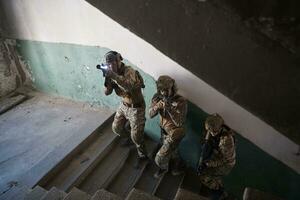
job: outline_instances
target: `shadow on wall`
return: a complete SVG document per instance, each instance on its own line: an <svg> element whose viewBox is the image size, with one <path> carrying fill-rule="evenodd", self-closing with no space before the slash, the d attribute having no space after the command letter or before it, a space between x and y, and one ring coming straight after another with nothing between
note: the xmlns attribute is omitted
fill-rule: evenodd
<svg viewBox="0 0 300 200"><path fill-rule="evenodd" d="M44 92L77 100L90 103L93 106L104 106L115 110L120 100L115 94L108 96L104 96L103 87L104 80L100 71L94 67L100 62L103 56L110 49L99 47L87 46L58 43L51 43L31 41L19 41L18 43L18 49L20 54L27 63L32 76L33 82L36 88ZM299 175L261 150L253 144L236 133L237 155L237 165L233 171L225 180L226 187L232 193L241 197L243 191L246 186L250 186L262 190L290 199L300 199L297 186L300 182ZM197 163L200 153L200 138L203 131L204 120L208 114L189 102L186 126L186 136L181 143L180 148L180 153L187 165L196 168ZM129 62L130 61L124 61L128 64L139 70L144 79L146 87L144 91L145 100L147 104L147 111L152 97L156 91L156 87L154 79ZM147 113L147 118L145 132L152 138L158 142L160 135L158 116L150 120Z"/></svg>
<svg viewBox="0 0 300 200"><path fill-rule="evenodd" d="M204 3L194 0L181 0L167 1L155 0L149 1L131 0L128 7L128 1L108 0L85 0L90 4L136 35L152 45L164 54L185 68L220 92L294 141L300 144L300 138L298 132L300 125L299 120L300 112L294 112L299 109L299 84L300 76L297 56L291 54L279 44L275 44L259 34L253 34L235 14L216 6L213 2L218 1L225 4L219 0L209 0ZM283 0L254 0L266 5L276 2L287 5ZM251 4L249 0L242 0L242 2ZM257 4L252 3L254 10ZM230 0L236 2L238 0Z"/></svg>

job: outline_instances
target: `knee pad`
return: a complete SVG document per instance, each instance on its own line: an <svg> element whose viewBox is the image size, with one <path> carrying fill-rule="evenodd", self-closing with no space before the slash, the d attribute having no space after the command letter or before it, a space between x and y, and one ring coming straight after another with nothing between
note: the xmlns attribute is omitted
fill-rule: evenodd
<svg viewBox="0 0 300 200"><path fill-rule="evenodd" d="M159 168L164 169L168 169L169 164L169 160L168 159L164 157L159 155L160 154L156 154L155 161L156 164Z"/></svg>
<svg viewBox="0 0 300 200"><path fill-rule="evenodd" d="M123 135L124 127L122 127L119 125L117 125L113 123L112 127L112 131L116 134L120 136L122 136Z"/></svg>

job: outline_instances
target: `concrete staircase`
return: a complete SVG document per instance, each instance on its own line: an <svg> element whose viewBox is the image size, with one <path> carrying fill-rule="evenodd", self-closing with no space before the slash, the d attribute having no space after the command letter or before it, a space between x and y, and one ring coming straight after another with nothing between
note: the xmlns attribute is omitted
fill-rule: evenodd
<svg viewBox="0 0 300 200"><path fill-rule="evenodd" d="M163 199L170 200L203 200L207 199L201 192L200 182L197 175L191 170L187 170L184 174L178 176L174 176L169 173L159 179L152 177L158 168L152 160L159 145L149 138L146 138L146 145L150 159L136 167L137 161L137 154L134 145L128 146L123 146L121 139L112 133L111 127L112 117L108 122L104 123L99 130L84 141L73 151L55 167L50 171L33 187L29 187L22 185L17 185L13 187L8 191L0 196L0 200L89 200L119 200L123 199L132 200L142 200L140 199L153 200ZM251 196L248 193L247 197Z"/></svg>
<svg viewBox="0 0 300 200"><path fill-rule="evenodd" d="M186 190L179 190L183 183L184 175L176 176L172 176L170 172L160 179L153 178L153 175L158 168L153 161L153 157L158 148L158 144L147 137L145 141L148 152L151 159L144 161L137 168L137 153L134 145L128 146L123 146L120 138L113 134L111 129L112 117L106 123L102 124L98 131L89 137L78 146L68 155L42 178L36 183L34 187L30 187L19 185L13 187L7 192L1 195L0 199L23 200L21 199L32 200L65 199L69 200L84 199L109 199L113 200L124 199L174 199L177 195L176 199L181 199ZM204 199L200 196L194 194L195 199Z"/></svg>
<svg viewBox="0 0 300 200"><path fill-rule="evenodd" d="M34 187L36 188L31 189L24 186L14 191L13 195L5 196L5 199L14 200L120 200L124 199L129 200L158 200L162 198L157 197L139 189L133 188L131 190L125 198L123 198L115 194L110 192L105 189L100 189L96 191L93 195L91 195L75 187L73 188L67 193L54 187L53 187L48 191L39 186ZM206 200L207 198L198 195L189 191L184 190L179 188L176 195L175 200Z"/></svg>
<svg viewBox="0 0 300 200"><path fill-rule="evenodd" d="M1 199L20 200L123 200L121 199L130 200L149 200L170 199L168 198L163 198L159 193L155 193L161 197L158 197L142 190L133 187L130 191L124 198L105 189L99 189L92 195L75 187L73 188L67 193L55 187L53 187L48 191L41 187L37 186L32 189L25 186L16 186L8 193L1 197ZM184 188L183 183L185 181L182 181L177 189L175 197L172 199L177 200L208 200L208 198L202 196L196 193ZM272 199L277 200L283 200L280 198L272 195L252 188L246 188L243 196L243 200L267 200Z"/></svg>

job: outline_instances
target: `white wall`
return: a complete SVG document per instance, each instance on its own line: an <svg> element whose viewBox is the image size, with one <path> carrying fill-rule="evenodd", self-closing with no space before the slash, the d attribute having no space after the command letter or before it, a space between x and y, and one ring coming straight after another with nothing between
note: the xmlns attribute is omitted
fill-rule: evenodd
<svg viewBox="0 0 300 200"><path fill-rule="evenodd" d="M107 47L120 52L127 59L149 74L156 78L162 74L167 74L175 78L180 88L180 93L187 97L188 99L208 113L218 112L224 117L227 124L268 153L300 173L300 159L295 155L299 146L278 132L273 128L235 103L194 75L156 49L148 43L132 33L83 0L21 0L0 0L5 9L7 19L13 19L7 26L7 33L12 37L29 40L70 43Z"/></svg>

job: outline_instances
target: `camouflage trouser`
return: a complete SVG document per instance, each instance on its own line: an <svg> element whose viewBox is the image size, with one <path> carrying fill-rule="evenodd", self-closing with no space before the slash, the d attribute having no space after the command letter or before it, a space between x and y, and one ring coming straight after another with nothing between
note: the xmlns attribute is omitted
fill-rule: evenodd
<svg viewBox="0 0 300 200"><path fill-rule="evenodd" d="M131 128L130 133L131 138L133 142L136 146L138 153L139 157L143 157L146 155L146 151L144 143L144 128L146 119L145 116L145 107L134 108L128 107L122 104L121 104L118 109L115 115L114 120L112 125L112 129L114 133L122 137L128 137L129 135L128 131L126 131L125 126L126 122L129 121L130 127Z"/></svg>
<svg viewBox="0 0 300 200"><path fill-rule="evenodd" d="M184 134L182 128L182 133L180 138L177 137L176 139L172 138L172 136L167 134L163 135L162 136L162 145L155 157L155 162L159 168L164 169L168 169L169 167L169 163L171 159L176 163L178 164L179 160L180 162L180 157L178 149L179 144Z"/></svg>
<svg viewBox="0 0 300 200"><path fill-rule="evenodd" d="M201 175L200 176L201 183L207 187L214 190L217 190L224 187L223 184L222 177L228 174L229 174L233 167L231 166L224 166L220 167L212 167L205 169Z"/></svg>

